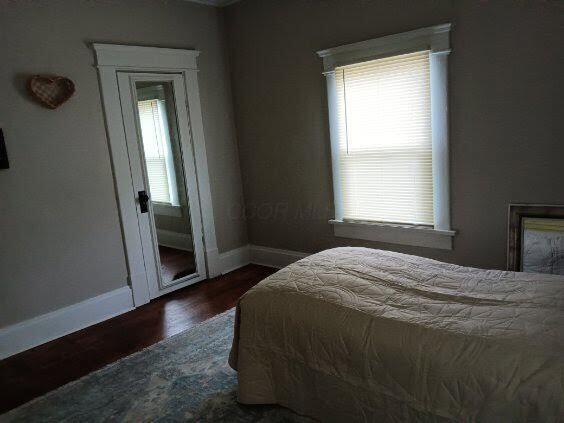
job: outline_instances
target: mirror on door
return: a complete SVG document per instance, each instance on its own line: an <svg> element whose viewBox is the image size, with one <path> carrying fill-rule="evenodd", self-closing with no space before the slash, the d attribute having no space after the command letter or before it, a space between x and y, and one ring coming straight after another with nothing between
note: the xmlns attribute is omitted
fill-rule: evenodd
<svg viewBox="0 0 564 423"><path fill-rule="evenodd" d="M176 115L173 86L171 82L155 82L137 81L135 85L137 94L137 102L145 168L145 173L148 184L153 213L154 229L160 262L160 279L163 286L170 285L196 272L188 196L185 181L180 140Z"/></svg>

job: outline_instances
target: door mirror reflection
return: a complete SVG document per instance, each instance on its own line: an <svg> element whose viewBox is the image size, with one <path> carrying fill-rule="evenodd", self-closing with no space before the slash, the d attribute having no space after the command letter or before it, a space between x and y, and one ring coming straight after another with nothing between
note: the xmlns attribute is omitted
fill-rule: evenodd
<svg viewBox="0 0 564 423"><path fill-rule="evenodd" d="M180 279L195 273L196 269L189 204L182 161L182 150L178 129L173 87L171 82L138 82L136 84L139 119L143 150L145 174L149 189L153 213L154 227L160 262L160 279L163 286L171 285Z"/></svg>

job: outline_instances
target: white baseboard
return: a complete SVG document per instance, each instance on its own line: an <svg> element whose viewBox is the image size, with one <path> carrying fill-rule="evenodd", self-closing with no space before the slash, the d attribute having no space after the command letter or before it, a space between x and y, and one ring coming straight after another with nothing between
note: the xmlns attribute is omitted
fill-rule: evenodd
<svg viewBox="0 0 564 423"><path fill-rule="evenodd" d="M222 270L222 274L224 274L237 269L246 265L250 263L250 257L249 246L247 245L226 252L219 255L220 265Z"/></svg>
<svg viewBox="0 0 564 423"><path fill-rule="evenodd" d="M277 268L282 268L311 254L306 253L267 247L253 245L249 244L220 254L220 259L222 274L232 271L251 263Z"/></svg>
<svg viewBox="0 0 564 423"><path fill-rule="evenodd" d="M187 251L193 251L193 246L192 239L191 235L183 233L179 233L167 230L157 229L158 244L164 246L168 247L182 250Z"/></svg>
<svg viewBox="0 0 564 423"><path fill-rule="evenodd" d="M25 321L0 329L0 359L2 359L87 327L134 309L133 304L132 292L129 286L120 288L89 299Z"/></svg>
<svg viewBox="0 0 564 423"><path fill-rule="evenodd" d="M0 360L26 350L111 318L134 309L132 293L129 285L121 288L22 322L0 329ZM251 263L277 268L282 268L310 254L299 252L253 245L247 245L219 254L216 250L208 251L207 255L212 272L211 277L217 276L237 269Z"/></svg>
<svg viewBox="0 0 564 423"><path fill-rule="evenodd" d="M282 268L301 259L310 255L312 253L306 253L260 246L253 245L249 245L251 263L277 268Z"/></svg>

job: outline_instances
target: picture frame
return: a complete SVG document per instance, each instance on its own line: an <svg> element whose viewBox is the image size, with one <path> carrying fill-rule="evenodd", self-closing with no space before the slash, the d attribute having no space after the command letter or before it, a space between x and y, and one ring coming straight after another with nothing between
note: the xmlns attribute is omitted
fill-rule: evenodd
<svg viewBox="0 0 564 423"><path fill-rule="evenodd" d="M510 204L508 212L508 227L507 270L522 272L547 273L564 275L564 205L518 204Z"/></svg>

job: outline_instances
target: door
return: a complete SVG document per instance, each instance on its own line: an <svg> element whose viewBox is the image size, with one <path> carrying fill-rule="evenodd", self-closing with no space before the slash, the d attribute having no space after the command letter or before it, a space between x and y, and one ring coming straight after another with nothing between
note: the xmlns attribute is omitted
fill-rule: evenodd
<svg viewBox="0 0 564 423"><path fill-rule="evenodd" d="M142 251L150 297L153 298L204 279L206 275L201 214L193 147L185 96L185 82L182 74L165 74L118 72L118 85L132 179L132 188L136 202Z"/></svg>

